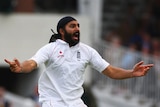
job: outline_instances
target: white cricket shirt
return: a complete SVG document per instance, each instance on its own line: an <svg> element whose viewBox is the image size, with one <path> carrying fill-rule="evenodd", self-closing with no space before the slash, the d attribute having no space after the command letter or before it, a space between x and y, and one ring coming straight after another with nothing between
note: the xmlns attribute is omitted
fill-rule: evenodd
<svg viewBox="0 0 160 107"><path fill-rule="evenodd" d="M72 107L72 106L82 102L81 99L83 92L82 84L84 83L84 73L85 69L89 63L94 69L95 69L100 72L101 72L110 64L104 60L98 53L96 50L80 42L80 43L72 47L69 47L68 43L62 40L58 39L56 41L48 44L44 46L40 49L37 52L31 59L36 61L38 65L44 63L46 67L45 71L41 74L39 81L39 86L40 102L49 101L53 101L54 107L57 107L56 104L61 105L63 106L57 106L60 107Z"/></svg>

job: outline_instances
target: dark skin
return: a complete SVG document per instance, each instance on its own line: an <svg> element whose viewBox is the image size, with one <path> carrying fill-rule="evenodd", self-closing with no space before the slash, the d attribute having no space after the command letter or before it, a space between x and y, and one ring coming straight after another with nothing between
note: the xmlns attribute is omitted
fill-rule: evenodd
<svg viewBox="0 0 160 107"><path fill-rule="evenodd" d="M117 79L123 79L135 77L140 77L146 75L147 73L150 69L150 68L154 66L153 64L145 64L143 63L145 62L142 61L138 62L138 63L134 65L133 69L128 70L126 69L121 68L113 66L114 65L108 65L110 66L106 67L104 71L102 71L103 74L110 77L110 78ZM37 68L37 63L33 60L27 60L21 63L20 62L18 59L14 59L13 61L10 61L6 59L4 61L9 64L11 71L17 73L27 73L32 71ZM64 29L60 28L62 29L59 30L62 38L61 39L67 42L66 38L65 35L66 37L66 33L67 31L67 36L70 36L70 40L71 38L73 42L74 41L78 43L79 41L79 37L78 32L80 32L79 25L80 24L76 21L72 21L68 23L67 23ZM70 47L71 47L75 45L77 44L73 44L69 42L68 43Z"/></svg>

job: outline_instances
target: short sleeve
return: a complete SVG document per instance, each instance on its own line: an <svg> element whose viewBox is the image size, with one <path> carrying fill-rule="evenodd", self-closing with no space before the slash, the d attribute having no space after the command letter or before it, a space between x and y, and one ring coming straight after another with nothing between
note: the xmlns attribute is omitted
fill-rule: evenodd
<svg viewBox="0 0 160 107"><path fill-rule="evenodd" d="M95 69L100 72L101 72L110 65L109 64L109 63L101 57L99 53L94 49L91 49L91 54L90 65Z"/></svg>
<svg viewBox="0 0 160 107"><path fill-rule="evenodd" d="M50 47L51 44L48 44L44 46L37 51L35 55L30 58L30 59L35 61L36 62L38 66L43 63L47 61L49 59L50 51L51 53L50 49L51 45Z"/></svg>

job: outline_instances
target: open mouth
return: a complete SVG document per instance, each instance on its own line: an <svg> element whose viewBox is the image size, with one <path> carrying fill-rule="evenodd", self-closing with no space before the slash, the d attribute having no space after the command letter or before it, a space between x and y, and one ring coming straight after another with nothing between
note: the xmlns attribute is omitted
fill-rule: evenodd
<svg viewBox="0 0 160 107"><path fill-rule="evenodd" d="M77 32L73 34L73 39L75 40L79 40L79 32Z"/></svg>

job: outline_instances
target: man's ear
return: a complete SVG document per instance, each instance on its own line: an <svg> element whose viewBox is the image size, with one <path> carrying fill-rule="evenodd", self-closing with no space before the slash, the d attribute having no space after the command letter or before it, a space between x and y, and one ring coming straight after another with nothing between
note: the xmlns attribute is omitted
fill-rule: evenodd
<svg viewBox="0 0 160 107"><path fill-rule="evenodd" d="M59 31L61 35L64 35L64 31L61 27L59 30Z"/></svg>

